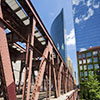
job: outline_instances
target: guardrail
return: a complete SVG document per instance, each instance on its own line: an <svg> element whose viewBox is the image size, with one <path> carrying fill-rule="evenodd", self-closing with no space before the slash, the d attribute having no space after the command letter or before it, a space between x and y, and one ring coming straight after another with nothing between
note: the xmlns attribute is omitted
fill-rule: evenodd
<svg viewBox="0 0 100 100"><path fill-rule="evenodd" d="M78 89L76 89L71 95L67 96L65 97L67 97L66 100L76 100L78 95Z"/></svg>

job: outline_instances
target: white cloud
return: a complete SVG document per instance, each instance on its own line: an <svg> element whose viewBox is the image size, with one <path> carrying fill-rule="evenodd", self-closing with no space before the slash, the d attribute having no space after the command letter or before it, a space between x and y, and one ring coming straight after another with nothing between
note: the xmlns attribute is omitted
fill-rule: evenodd
<svg viewBox="0 0 100 100"><path fill-rule="evenodd" d="M85 1L86 0L72 0L72 4L77 6L81 3L79 2L83 2L84 5Z"/></svg>
<svg viewBox="0 0 100 100"><path fill-rule="evenodd" d="M73 5L79 5L80 1L81 0L72 0Z"/></svg>
<svg viewBox="0 0 100 100"><path fill-rule="evenodd" d="M76 17L75 19L75 23L77 23L77 24L84 20L84 21L88 20L92 15L93 17L94 12L92 8L89 8L87 12L87 17L85 14L80 17L81 18Z"/></svg>
<svg viewBox="0 0 100 100"><path fill-rule="evenodd" d="M80 20L77 16L75 19L75 23L79 23L81 20L81 18Z"/></svg>
<svg viewBox="0 0 100 100"><path fill-rule="evenodd" d="M65 34L65 44L68 45L75 45L75 33L74 28L73 28L70 33L69 35Z"/></svg>
<svg viewBox="0 0 100 100"><path fill-rule="evenodd" d="M80 52L85 51L87 50L84 48L80 48Z"/></svg>
<svg viewBox="0 0 100 100"><path fill-rule="evenodd" d="M91 4L91 0L88 0L87 3L88 8L90 5L91 7L92 2Z"/></svg>
<svg viewBox="0 0 100 100"><path fill-rule="evenodd" d="M84 16L84 20L88 20L92 15L93 17L94 12L90 7L88 10L88 14L85 18Z"/></svg>
<svg viewBox="0 0 100 100"><path fill-rule="evenodd" d="M96 9L100 7L100 2L97 3L99 4L93 4L93 7Z"/></svg>
<svg viewBox="0 0 100 100"><path fill-rule="evenodd" d="M72 10L73 15L75 15L76 11L76 9L74 7Z"/></svg>
<svg viewBox="0 0 100 100"><path fill-rule="evenodd" d="M75 6L79 5L80 2L82 2L84 6L84 4L88 7L88 11L86 12L84 12L86 13L80 16L81 17L76 17L75 19L75 23L79 24L81 21L85 21L88 20L92 15L93 17L94 11L92 8L97 9L100 7L100 2L96 3L96 1L94 0L87 0L87 2L84 0L73 0L73 5L77 5ZM73 16L76 12L75 11L75 7L73 10Z"/></svg>

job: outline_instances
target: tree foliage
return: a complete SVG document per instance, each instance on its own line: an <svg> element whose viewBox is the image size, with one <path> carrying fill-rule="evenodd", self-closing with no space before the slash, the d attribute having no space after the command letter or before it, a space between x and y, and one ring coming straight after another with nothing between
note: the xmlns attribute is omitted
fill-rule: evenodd
<svg viewBox="0 0 100 100"><path fill-rule="evenodd" d="M92 100L100 100L100 84L98 80L97 79L97 75L93 76L93 74L90 74L89 79L86 83L86 86L89 93L89 99Z"/></svg>

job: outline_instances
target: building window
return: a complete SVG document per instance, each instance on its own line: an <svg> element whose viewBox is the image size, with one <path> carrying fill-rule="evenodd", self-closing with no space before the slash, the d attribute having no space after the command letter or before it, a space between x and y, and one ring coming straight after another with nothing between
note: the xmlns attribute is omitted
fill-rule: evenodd
<svg viewBox="0 0 100 100"><path fill-rule="evenodd" d="M82 67L83 66L80 66L80 70L83 70Z"/></svg>
<svg viewBox="0 0 100 100"><path fill-rule="evenodd" d="M80 53L79 55L79 59L81 59L82 58Z"/></svg>
<svg viewBox="0 0 100 100"><path fill-rule="evenodd" d="M98 62L98 58L96 57L94 57L94 62Z"/></svg>
<svg viewBox="0 0 100 100"><path fill-rule="evenodd" d="M82 82L84 79L85 78L81 78Z"/></svg>
<svg viewBox="0 0 100 100"><path fill-rule="evenodd" d="M88 52L87 55L87 57L91 57L91 52Z"/></svg>
<svg viewBox="0 0 100 100"><path fill-rule="evenodd" d="M93 71L89 71L89 75L92 75L90 74L94 75L94 72Z"/></svg>
<svg viewBox="0 0 100 100"><path fill-rule="evenodd" d="M87 80L88 80L88 78L84 78Z"/></svg>
<svg viewBox="0 0 100 100"><path fill-rule="evenodd" d="M84 66L84 70L87 70L87 66L85 64Z"/></svg>
<svg viewBox="0 0 100 100"><path fill-rule="evenodd" d="M93 51L93 56L97 56L98 52L97 51Z"/></svg>
<svg viewBox="0 0 100 100"><path fill-rule="evenodd" d="M83 58L85 58L85 53L83 53Z"/></svg>
<svg viewBox="0 0 100 100"><path fill-rule="evenodd" d="M98 75L100 75L100 70L97 70L96 73Z"/></svg>
<svg viewBox="0 0 100 100"><path fill-rule="evenodd" d="M82 64L82 60L79 60L79 64Z"/></svg>
<svg viewBox="0 0 100 100"><path fill-rule="evenodd" d="M87 72L85 70L85 76L87 76Z"/></svg>
<svg viewBox="0 0 100 100"><path fill-rule="evenodd" d="M86 64L86 59L83 59L83 64Z"/></svg>
<svg viewBox="0 0 100 100"><path fill-rule="evenodd" d="M93 69L93 65L88 65L88 69Z"/></svg>
<svg viewBox="0 0 100 100"><path fill-rule="evenodd" d="M83 76L83 72L80 72L81 76Z"/></svg>
<svg viewBox="0 0 100 100"><path fill-rule="evenodd" d="M95 64L95 69L99 69L99 65L97 64Z"/></svg>
<svg viewBox="0 0 100 100"><path fill-rule="evenodd" d="M87 63L92 63L92 58L88 58L90 59L87 59Z"/></svg>

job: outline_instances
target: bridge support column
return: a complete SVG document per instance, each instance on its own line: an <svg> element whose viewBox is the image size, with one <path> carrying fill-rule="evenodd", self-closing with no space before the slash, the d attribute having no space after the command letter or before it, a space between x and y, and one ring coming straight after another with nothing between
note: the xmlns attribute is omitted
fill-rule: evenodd
<svg viewBox="0 0 100 100"><path fill-rule="evenodd" d="M26 99L25 94L26 86L26 82L28 73L27 66L28 68L28 64L29 52L29 41L30 37L28 33L28 36L26 46L26 55L25 64L25 68L24 81L23 87L22 100L25 100Z"/></svg>
<svg viewBox="0 0 100 100"><path fill-rule="evenodd" d="M1 58L2 72L4 76L3 77L3 78L5 82L4 86L5 85L4 87L5 91L4 96L5 94L5 99L8 100L16 100L16 95L15 86L15 82L14 82L12 69L10 57L9 53L7 40L4 27L3 23L0 21L0 54ZM1 6L2 0L0 0L0 16L3 20L2 10L2 7Z"/></svg>
<svg viewBox="0 0 100 100"><path fill-rule="evenodd" d="M30 56L29 61L29 71L28 78L28 82L27 95L26 100L29 100L30 95L31 81L32 67L32 62L33 54L33 50L30 51L30 55L29 58ZM32 20L32 27L31 40L31 45L34 46L34 35L36 22L34 18Z"/></svg>
<svg viewBox="0 0 100 100"><path fill-rule="evenodd" d="M63 67L64 67L62 61L61 63L58 75L58 96L60 96L61 92L61 82L62 74L61 74Z"/></svg>
<svg viewBox="0 0 100 100"><path fill-rule="evenodd" d="M46 65L46 60L48 57L49 49L53 47L51 45L48 41L48 44L44 51L40 65L37 78L35 83L33 89L31 100L37 100L39 95L40 89L40 87L42 83L43 78Z"/></svg>

